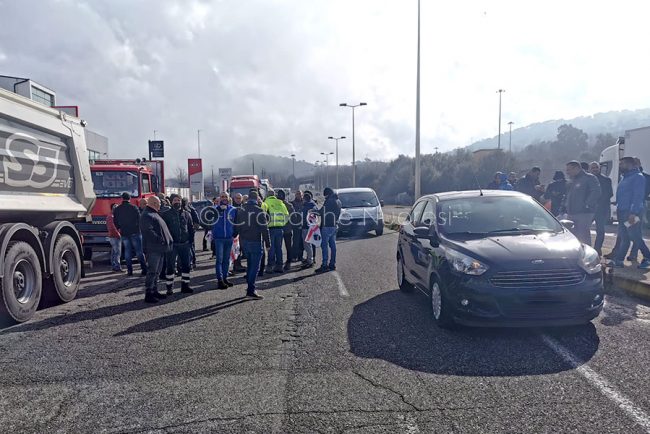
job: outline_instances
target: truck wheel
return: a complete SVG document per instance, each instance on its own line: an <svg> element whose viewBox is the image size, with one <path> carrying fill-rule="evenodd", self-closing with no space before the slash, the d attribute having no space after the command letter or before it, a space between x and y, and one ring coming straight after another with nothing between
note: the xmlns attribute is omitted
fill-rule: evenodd
<svg viewBox="0 0 650 434"><path fill-rule="evenodd" d="M92 259L93 253L92 248L89 248L87 247L83 249L83 255L84 261L91 261Z"/></svg>
<svg viewBox="0 0 650 434"><path fill-rule="evenodd" d="M68 302L74 299L77 294L81 277L81 261L78 248L72 237L64 233L57 238L53 253L52 262L52 278L57 297L63 302Z"/></svg>
<svg viewBox="0 0 650 434"><path fill-rule="evenodd" d="M4 277L1 282L0 294L2 298L0 305L0 314L4 314L17 322L23 322L32 318L36 311L40 301L42 292L42 275L40 262L34 250L27 242L11 242L5 257L4 270Z"/></svg>

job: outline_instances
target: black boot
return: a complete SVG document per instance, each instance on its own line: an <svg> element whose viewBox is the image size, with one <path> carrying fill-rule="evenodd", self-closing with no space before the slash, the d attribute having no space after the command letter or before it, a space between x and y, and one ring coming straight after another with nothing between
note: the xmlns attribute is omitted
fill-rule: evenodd
<svg viewBox="0 0 650 434"><path fill-rule="evenodd" d="M167 295L159 292L157 291L153 292L152 295L156 298L160 300L168 298L167 297Z"/></svg>
<svg viewBox="0 0 650 434"><path fill-rule="evenodd" d="M158 301L158 300L154 295L153 293L149 292L147 292L144 300L147 303L157 303Z"/></svg>
<svg viewBox="0 0 650 434"><path fill-rule="evenodd" d="M219 280L218 283L218 289L227 289L228 287L226 283L222 280Z"/></svg>
<svg viewBox="0 0 650 434"><path fill-rule="evenodd" d="M227 286L227 287L231 287L235 285L228 280L229 279L224 279L223 283L224 282Z"/></svg>
<svg viewBox="0 0 650 434"><path fill-rule="evenodd" d="M192 293L194 292L192 288L190 286L188 282L182 282L181 287L181 293L185 293L187 294Z"/></svg>

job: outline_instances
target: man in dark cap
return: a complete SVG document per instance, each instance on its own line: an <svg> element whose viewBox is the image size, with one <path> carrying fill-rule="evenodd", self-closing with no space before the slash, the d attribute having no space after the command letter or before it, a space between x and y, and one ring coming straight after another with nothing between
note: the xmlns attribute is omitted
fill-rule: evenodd
<svg viewBox="0 0 650 434"><path fill-rule="evenodd" d="M143 253L142 241L139 223L140 217L140 212L136 206L130 203L131 195L127 192L122 193L122 203L114 210L114 224L121 233L127 269L127 276L133 276L133 266L132 262L133 254L137 255L141 268L141 276L147 275L147 267L145 257Z"/></svg>
<svg viewBox="0 0 650 434"><path fill-rule="evenodd" d="M165 222L173 240L173 245L171 251L166 254L165 264L166 268L165 275L167 295L172 295L173 291L176 262L178 258L180 264L181 274L181 293L192 293L193 291L190 286L191 252L191 241L194 235L193 221L190 212L182 208L182 202L181 198L177 193L170 196L172 207L160 215Z"/></svg>

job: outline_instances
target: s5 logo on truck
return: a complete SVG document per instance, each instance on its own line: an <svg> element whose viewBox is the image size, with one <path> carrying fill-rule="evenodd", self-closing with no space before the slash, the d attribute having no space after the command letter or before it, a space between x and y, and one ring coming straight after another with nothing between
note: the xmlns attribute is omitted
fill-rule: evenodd
<svg viewBox="0 0 650 434"><path fill-rule="evenodd" d="M3 164L3 177L0 181L11 187L29 187L41 190L49 187L69 189L73 181L68 177L56 180L59 169L61 149L54 145L50 146L24 133L14 133L5 140L5 147L2 160Z"/></svg>

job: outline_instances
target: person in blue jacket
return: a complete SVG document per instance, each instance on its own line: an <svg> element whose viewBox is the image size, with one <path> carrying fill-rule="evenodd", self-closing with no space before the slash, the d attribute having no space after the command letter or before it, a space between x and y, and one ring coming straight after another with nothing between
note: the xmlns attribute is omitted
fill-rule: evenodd
<svg viewBox="0 0 650 434"><path fill-rule="evenodd" d="M616 194L617 208L618 232L617 237L620 242L613 261L614 267L623 267L625 256L629 249L631 242L636 243L644 257L638 268L643 269L650 269L650 250L645 243L642 237L642 217L645 210L646 185L644 177L636 165L633 157L623 157L619 163L619 169L623 176L618 185Z"/></svg>
<svg viewBox="0 0 650 434"><path fill-rule="evenodd" d="M217 211L217 218L212 230L212 236L215 247L215 254L216 258L215 269L218 282L218 289L226 289L234 285L227 280L228 275L230 256L233 244L234 230L234 224L236 220L236 215L237 209L230 204L230 199L227 192L222 192L218 203L215 207Z"/></svg>
<svg viewBox="0 0 650 434"><path fill-rule="evenodd" d="M509 190L509 191L513 190L513 186L509 183L508 179L508 175L504 173L500 173L499 175L500 181L498 188L500 190Z"/></svg>

